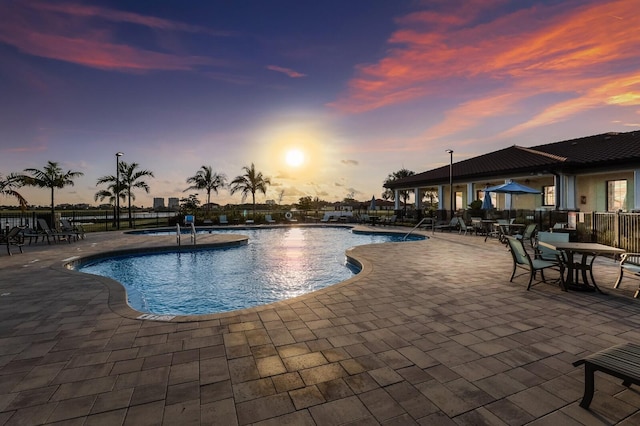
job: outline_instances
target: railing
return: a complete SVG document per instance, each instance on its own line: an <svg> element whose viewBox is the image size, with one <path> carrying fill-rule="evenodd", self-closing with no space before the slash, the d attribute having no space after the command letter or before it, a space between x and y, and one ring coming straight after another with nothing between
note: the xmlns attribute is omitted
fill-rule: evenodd
<svg viewBox="0 0 640 426"><path fill-rule="evenodd" d="M192 221L190 224L191 228L191 241L193 245L196 245L196 232L195 225Z"/></svg>
<svg viewBox="0 0 640 426"><path fill-rule="evenodd" d="M433 219L426 217L424 218L423 218L403 237L403 240L406 240L407 238L411 233L422 225L422 223L428 220L430 221Z"/></svg>
<svg viewBox="0 0 640 426"><path fill-rule="evenodd" d="M181 232L180 225L178 222L176 225L176 235L177 245L180 246L181 244Z"/></svg>

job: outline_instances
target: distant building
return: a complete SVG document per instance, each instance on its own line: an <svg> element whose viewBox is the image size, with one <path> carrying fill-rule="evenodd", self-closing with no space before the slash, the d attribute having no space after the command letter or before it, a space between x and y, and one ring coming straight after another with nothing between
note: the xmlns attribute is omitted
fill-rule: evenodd
<svg viewBox="0 0 640 426"><path fill-rule="evenodd" d="M153 200L153 209L156 210L164 209L165 208L164 199L163 197L154 197Z"/></svg>
<svg viewBox="0 0 640 426"><path fill-rule="evenodd" d="M168 200L168 208L171 210L178 210L179 208L179 198L175 197L169 197Z"/></svg>

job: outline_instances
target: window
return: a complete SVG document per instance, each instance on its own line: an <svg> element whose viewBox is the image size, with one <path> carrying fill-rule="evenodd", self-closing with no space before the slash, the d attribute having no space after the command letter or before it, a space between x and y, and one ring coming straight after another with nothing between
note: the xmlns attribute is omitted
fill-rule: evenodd
<svg viewBox="0 0 640 426"><path fill-rule="evenodd" d="M626 210L626 204L627 182L626 180L616 180L612 181L607 181L607 211L611 211Z"/></svg>
<svg viewBox="0 0 640 426"><path fill-rule="evenodd" d="M543 189L543 205L546 206L555 206L556 202L555 191L555 186L544 186Z"/></svg>

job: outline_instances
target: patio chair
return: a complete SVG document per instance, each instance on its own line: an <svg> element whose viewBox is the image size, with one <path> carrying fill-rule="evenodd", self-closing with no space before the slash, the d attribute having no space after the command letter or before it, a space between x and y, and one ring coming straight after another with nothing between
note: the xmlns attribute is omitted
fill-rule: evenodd
<svg viewBox="0 0 640 426"><path fill-rule="evenodd" d="M61 231L67 233L73 234L76 240L83 239L85 238L84 231L83 229L82 232L78 226L76 226L72 225L70 221L67 219L61 219L60 221L61 227Z"/></svg>
<svg viewBox="0 0 640 426"><path fill-rule="evenodd" d="M537 224L529 224L525 229L522 234L517 234L516 237L522 239L523 241L528 240L530 244L531 247L534 247L535 243L535 236L537 228Z"/></svg>
<svg viewBox="0 0 640 426"><path fill-rule="evenodd" d="M455 229L458 229L458 224L459 220L458 217L453 217L449 223L447 224L442 224L436 225L433 227L433 231L435 234L435 230L438 229L442 232L445 230L451 231Z"/></svg>
<svg viewBox="0 0 640 426"><path fill-rule="evenodd" d="M472 227L467 225L464 220L463 221L462 219L458 221L459 227L459 234L467 235L467 233L473 233L473 229Z"/></svg>
<svg viewBox="0 0 640 426"><path fill-rule="evenodd" d="M544 275L544 269L553 268L557 267L559 263L537 259L532 259L527 252L522 241L512 236L504 236L504 237L508 244L513 260L513 271L509 282L513 282L514 277L526 274L522 273L516 276L517 269L521 268L526 270L529 276L527 291L531 288L536 274L539 270L542 279L540 281L536 281L535 284L542 282L546 282Z"/></svg>
<svg viewBox="0 0 640 426"><path fill-rule="evenodd" d="M556 250L550 249L541 245L537 244L538 241L553 242L569 242L569 234L565 233L556 233L548 232L542 231L544 232L538 232L536 235L534 246L536 253L535 257L538 259L550 261L556 260L563 254Z"/></svg>
<svg viewBox="0 0 640 426"><path fill-rule="evenodd" d="M6 244L7 248L7 251L10 256L12 255L11 250L11 246L17 246L22 254L23 252L22 247L24 244L24 238L21 233L23 228L17 227L12 227L6 235L0 235L0 244Z"/></svg>
<svg viewBox="0 0 640 426"><path fill-rule="evenodd" d="M622 281L625 271L633 275L633 276L640 277L640 253L625 253L621 255L621 259L619 263L619 272L618 277L615 283L613 288L617 289ZM636 290L633 297L637 299L640 294L640 283L639 286Z"/></svg>
<svg viewBox="0 0 640 426"><path fill-rule="evenodd" d="M219 224L222 225L228 225L229 221L228 223L227 216L225 215L219 215Z"/></svg>
<svg viewBox="0 0 640 426"><path fill-rule="evenodd" d="M46 221L41 218L37 218L38 224L43 233L43 236L46 237L49 244L51 239L55 241L59 242L63 239L70 243L73 234L65 232L56 232L52 231Z"/></svg>
<svg viewBox="0 0 640 426"><path fill-rule="evenodd" d="M272 224L277 222L273 219L272 220L272 215L268 214L266 214L265 217L265 222L269 224Z"/></svg>
<svg viewBox="0 0 640 426"><path fill-rule="evenodd" d="M386 226L387 225L393 225L396 223L397 219L397 215L392 215L380 221L381 224Z"/></svg>

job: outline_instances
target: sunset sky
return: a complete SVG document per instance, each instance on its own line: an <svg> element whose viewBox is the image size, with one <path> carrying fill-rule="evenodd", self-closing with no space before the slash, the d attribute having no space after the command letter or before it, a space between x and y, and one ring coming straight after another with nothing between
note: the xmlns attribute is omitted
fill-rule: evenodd
<svg viewBox="0 0 640 426"><path fill-rule="evenodd" d="M91 1L1 1L0 8L0 174L44 167L48 160L60 162L64 168L85 173L73 186L56 191L56 203L92 203L98 177L115 173L117 151L125 152L122 161L135 162L155 173L150 194L137 193L136 205L151 206L153 197L185 197L186 180L205 164L232 179L252 163L274 183L257 202L274 199L284 190L283 202L292 203L306 195L334 202L351 195L362 201L381 194L386 175L404 167L417 173L450 163L446 149L454 149L454 162L513 145L530 146L612 131L626 132L640 128L640 0L525 1L521 0L391 0ZM19 191L33 204L48 205L48 191L25 187ZM211 200L223 204L241 202L225 190ZM0 204L16 204L11 198L0 198Z"/></svg>

